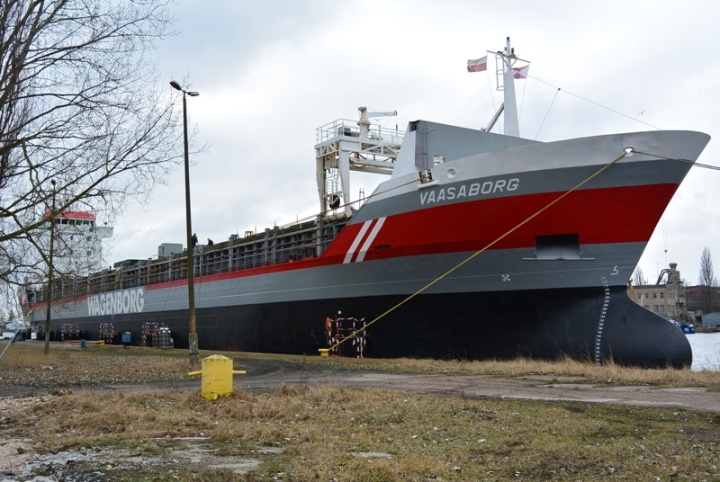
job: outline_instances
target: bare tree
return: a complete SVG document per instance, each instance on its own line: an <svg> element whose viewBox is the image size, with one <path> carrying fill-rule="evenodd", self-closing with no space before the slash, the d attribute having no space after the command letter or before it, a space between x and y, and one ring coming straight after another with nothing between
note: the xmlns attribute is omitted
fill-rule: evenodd
<svg viewBox="0 0 720 482"><path fill-rule="evenodd" d="M634 286L638 286L647 285L647 279L646 279L642 270L639 266L637 266L634 273L633 277L632 282Z"/></svg>
<svg viewBox="0 0 720 482"><path fill-rule="evenodd" d="M47 251L38 234L47 230L48 221L68 210L104 212L109 220L119 212L129 197L144 199L182 157L181 109L170 89L160 89L154 80L155 64L149 57L156 41L166 35L172 23L168 15L167 0L0 0L0 282L20 282L25 276L42 273L47 262Z"/></svg>
<svg viewBox="0 0 720 482"><path fill-rule="evenodd" d="M714 270L710 251L708 247L705 247L701 256L701 265L699 277L699 283L702 287L701 296L701 304L705 313L713 312L716 302L715 298L716 288L718 284Z"/></svg>

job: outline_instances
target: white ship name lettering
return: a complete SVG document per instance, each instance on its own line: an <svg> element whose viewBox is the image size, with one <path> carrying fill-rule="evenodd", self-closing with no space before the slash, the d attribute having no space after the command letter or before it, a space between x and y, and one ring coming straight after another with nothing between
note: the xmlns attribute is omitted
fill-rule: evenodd
<svg viewBox="0 0 720 482"><path fill-rule="evenodd" d="M512 192L518 189L520 180L517 178L509 179L498 179L494 181L488 181L481 183L464 184L459 186L444 187L437 190L428 190L420 193L420 199L421 205L429 204L452 200L506 192Z"/></svg>
<svg viewBox="0 0 720 482"><path fill-rule="evenodd" d="M144 288L132 289L94 295L88 297L88 312L89 316L96 316L120 314L137 313L142 312L144 307Z"/></svg>

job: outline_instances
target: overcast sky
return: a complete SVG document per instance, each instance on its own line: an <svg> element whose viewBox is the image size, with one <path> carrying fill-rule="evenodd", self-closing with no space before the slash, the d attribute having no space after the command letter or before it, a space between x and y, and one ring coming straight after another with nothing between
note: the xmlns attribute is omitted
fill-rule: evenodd
<svg viewBox="0 0 720 482"><path fill-rule="evenodd" d="M519 56L532 62L528 81L517 81L521 136L544 141L655 128L699 130L714 137L698 162L720 166L720 119L717 112L720 59L720 1L529 1L485 2L474 0L295 1L179 0L174 9L179 34L160 43L158 83L176 79L201 96L188 99L188 114L196 143L210 146L191 159L192 225L201 240L225 241L231 234L285 224L320 211L315 182L314 143L317 128L336 119L357 119L359 105L374 111L398 111L397 118L379 119L386 127L405 129L408 121L423 119L472 128L485 127L501 101L487 73L466 73L466 61L503 48L508 35ZM697 284L702 249L710 247L716 270L720 273L720 172L695 167L667 209L639 265L653 284L659 271L674 261L689 285ZM130 204L114 224L115 232L106 255L109 262L152 257L161 243L185 243L184 173L178 169L147 205Z"/></svg>

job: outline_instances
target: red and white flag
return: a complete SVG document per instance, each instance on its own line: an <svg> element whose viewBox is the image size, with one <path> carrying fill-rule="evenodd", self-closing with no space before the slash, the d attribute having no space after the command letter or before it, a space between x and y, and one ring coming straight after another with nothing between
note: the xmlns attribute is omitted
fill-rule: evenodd
<svg viewBox="0 0 720 482"><path fill-rule="evenodd" d="M522 67L513 67L513 78L516 79L527 79L529 72L529 68L530 64L528 64Z"/></svg>
<svg viewBox="0 0 720 482"><path fill-rule="evenodd" d="M477 59L472 59L468 60L467 64L467 68L468 72L478 72L487 70L487 56Z"/></svg>

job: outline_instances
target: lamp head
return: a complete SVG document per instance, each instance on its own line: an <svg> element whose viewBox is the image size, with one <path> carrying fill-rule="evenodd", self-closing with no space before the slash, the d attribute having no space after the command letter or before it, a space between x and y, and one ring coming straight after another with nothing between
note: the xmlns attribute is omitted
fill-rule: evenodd
<svg viewBox="0 0 720 482"><path fill-rule="evenodd" d="M177 81L173 80L171 82L170 80L170 85L175 89L179 91L182 91L182 89L180 85Z"/></svg>

